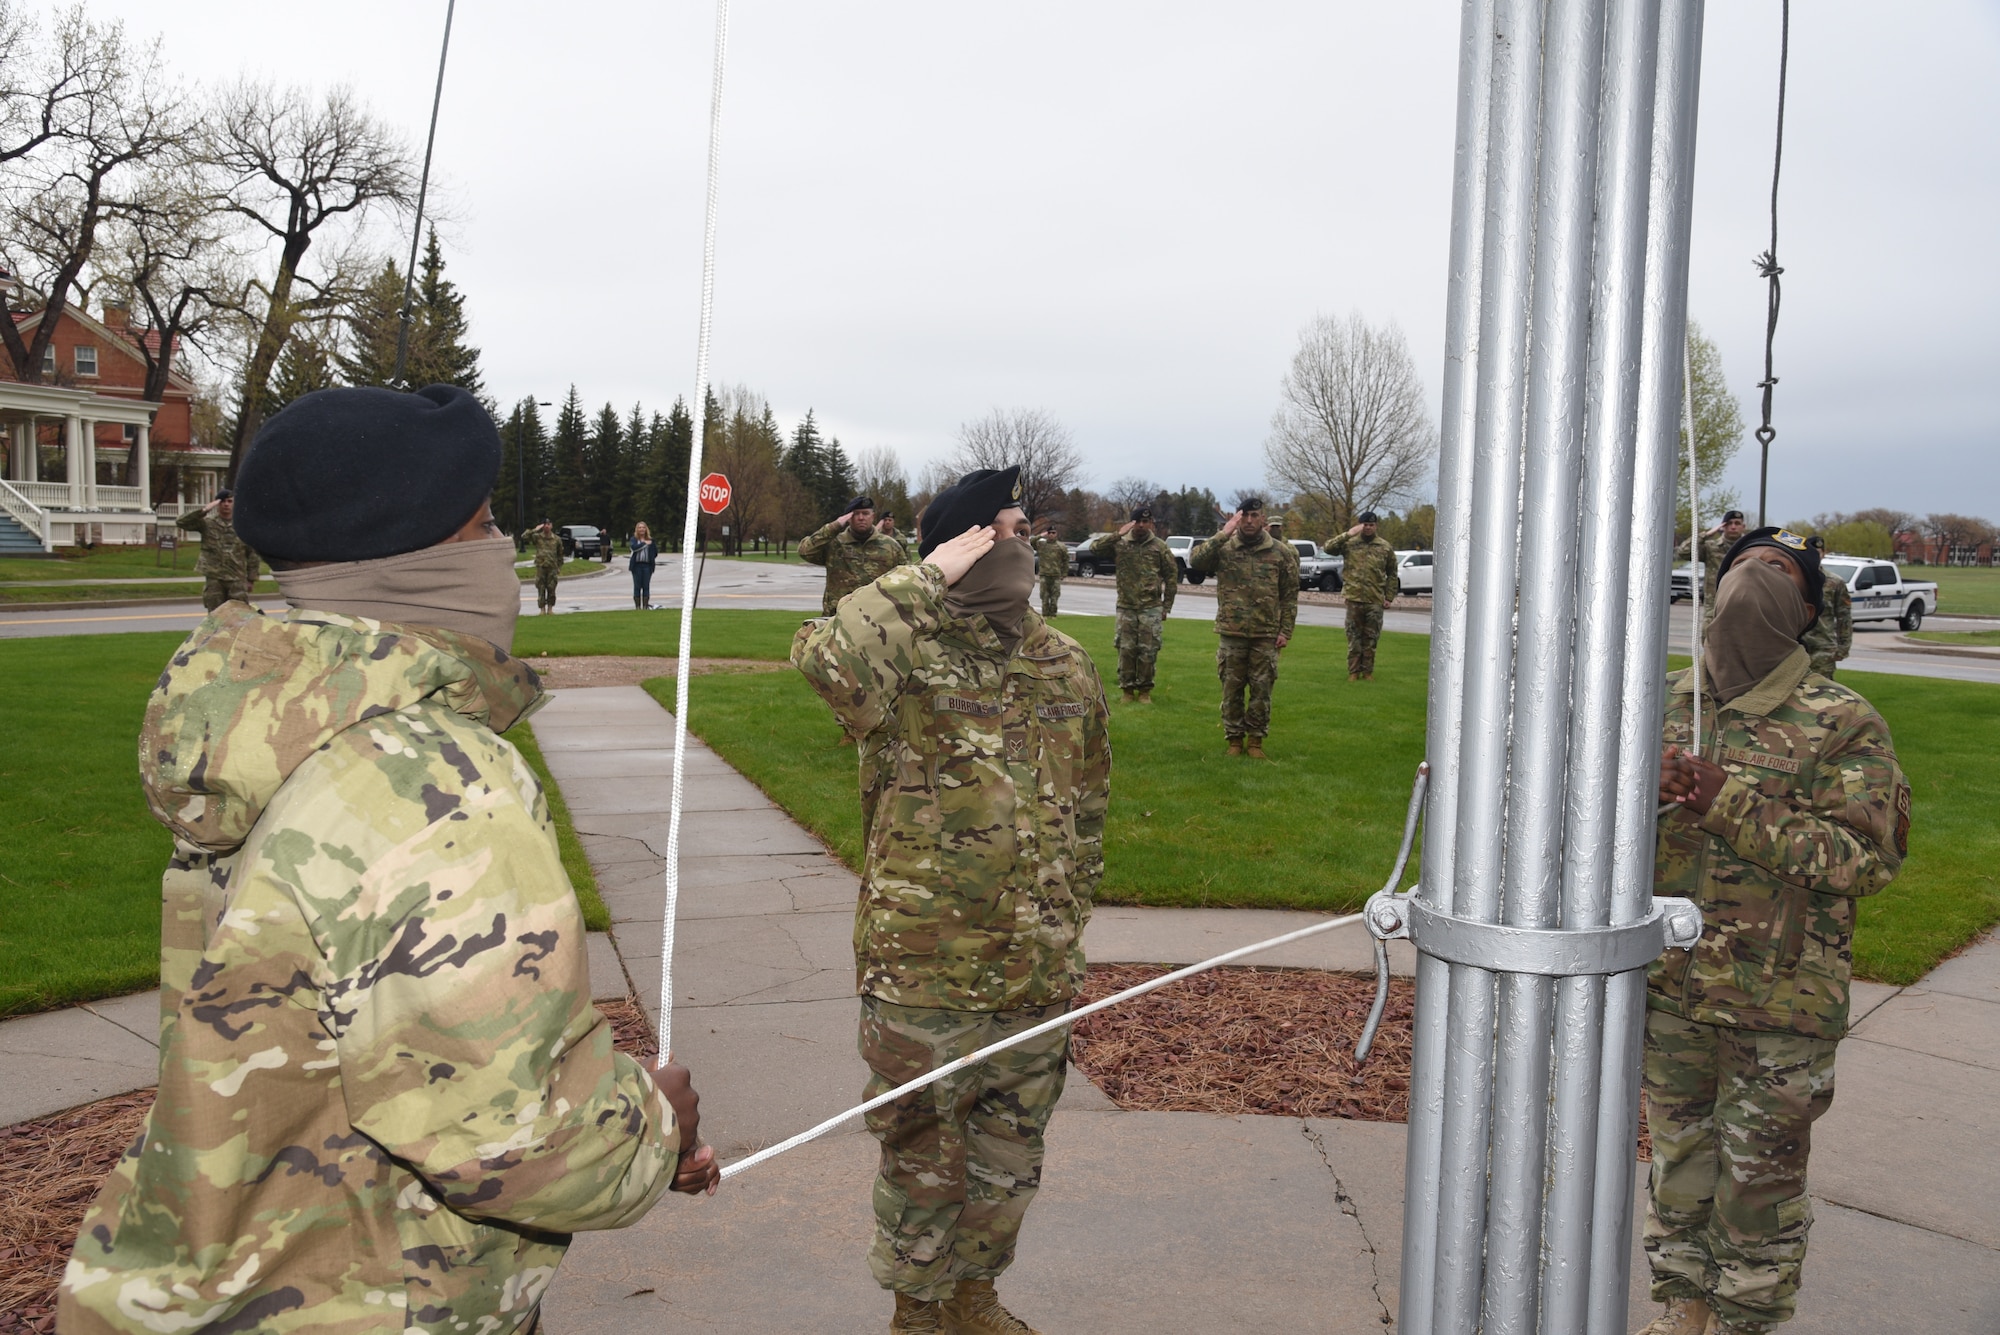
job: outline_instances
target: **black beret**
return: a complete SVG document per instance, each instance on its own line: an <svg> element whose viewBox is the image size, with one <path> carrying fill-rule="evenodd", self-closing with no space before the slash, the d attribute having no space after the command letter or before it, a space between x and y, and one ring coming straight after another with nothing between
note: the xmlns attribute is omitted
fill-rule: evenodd
<svg viewBox="0 0 2000 1335"><path fill-rule="evenodd" d="M434 385L411 394L380 388L339 388L313 392L294 401L263 425L239 471L234 526L241 539L265 557L286 561L351 561L377 559L433 546L460 530L490 497L501 462L501 442L493 420L476 397L456 386Z"/></svg>
<svg viewBox="0 0 2000 1335"><path fill-rule="evenodd" d="M846 513L864 509L873 510L876 506L874 498L864 495L859 495L851 499L846 506Z"/></svg>
<svg viewBox="0 0 2000 1335"><path fill-rule="evenodd" d="M1236 508L1238 512L1247 513L1262 512L1265 508L1265 503L1261 497L1247 497L1238 502Z"/></svg>
<svg viewBox="0 0 2000 1335"><path fill-rule="evenodd" d="M1805 579L1807 603L1816 611L1823 609L1823 595L1825 576L1820 559L1820 550L1807 539L1787 529L1774 526L1766 526L1746 533L1735 542L1723 559L1718 571L1718 582L1737 560L1750 550L1758 547L1772 547L1787 556L1800 570Z"/></svg>
<svg viewBox="0 0 2000 1335"><path fill-rule="evenodd" d="M920 555L926 556L937 546L974 528L990 525L1002 510L1021 506L1023 493L1020 481L1020 466L1004 469L976 469L961 476L956 483L940 492L924 510L919 526L921 531Z"/></svg>
<svg viewBox="0 0 2000 1335"><path fill-rule="evenodd" d="M1131 511L1130 518L1132 522L1151 522L1153 518L1151 507L1142 505L1135 508Z"/></svg>
<svg viewBox="0 0 2000 1335"><path fill-rule="evenodd" d="M234 496L233 490L229 488L222 488L217 493L214 499L218 502L233 500Z"/></svg>
<svg viewBox="0 0 2000 1335"><path fill-rule="evenodd" d="M1364 524L1375 524L1379 523L1379 518L1376 512L1369 510L1361 513L1358 517L1357 522Z"/></svg>
<svg viewBox="0 0 2000 1335"><path fill-rule="evenodd" d="M1745 517L1743 511L1736 509L1731 509L1726 511L1723 517L1722 522L1726 523L1732 520L1742 521Z"/></svg>

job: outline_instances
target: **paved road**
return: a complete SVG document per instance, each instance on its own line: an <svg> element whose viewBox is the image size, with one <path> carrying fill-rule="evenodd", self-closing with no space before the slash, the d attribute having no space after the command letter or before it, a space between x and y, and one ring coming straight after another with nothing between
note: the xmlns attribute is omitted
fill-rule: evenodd
<svg viewBox="0 0 2000 1335"><path fill-rule="evenodd" d="M753 561L710 560L701 568L700 605L816 612L824 576L818 568ZM198 603L95 610L0 612L0 639L60 635L192 628L203 615ZM1887 625L1856 630L1854 653L1844 665L1859 670L2000 684L2000 663L1878 648L1896 633ZM630 586L621 560L604 576L568 576L561 585L558 610L562 613L630 608ZM1063 614L1112 615L1116 592L1108 579L1069 582L1063 593ZM670 607L679 605L681 572L678 556L663 556L653 578L654 603ZM1174 620L1213 620L1214 599L1206 589L1184 587L1174 610ZM1428 634L1430 617L1423 611L1389 611L1385 630ZM1301 604L1301 624L1338 627L1343 624L1345 610L1336 606ZM1673 650L1688 653L1691 639L1691 611L1678 604L1671 613L1670 634ZM1992 630L1992 622L1943 617L1927 623L1933 630ZM533 585L523 587L523 615L534 615ZM260 599L262 606L279 606L276 598Z"/></svg>

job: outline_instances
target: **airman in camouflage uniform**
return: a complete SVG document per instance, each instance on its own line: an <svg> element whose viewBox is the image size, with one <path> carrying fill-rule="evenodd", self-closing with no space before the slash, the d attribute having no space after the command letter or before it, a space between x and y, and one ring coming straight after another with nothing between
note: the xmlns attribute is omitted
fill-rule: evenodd
<svg viewBox="0 0 2000 1335"><path fill-rule="evenodd" d="M1378 516L1371 511L1360 514L1358 523L1324 547L1329 554L1345 556L1342 572L1342 592L1346 607L1345 628L1348 645L1348 680L1372 680L1377 649L1382 631L1384 606L1401 592L1395 550L1377 534Z"/></svg>
<svg viewBox="0 0 2000 1335"><path fill-rule="evenodd" d="M1217 574L1218 673L1222 686L1221 713L1229 754L1264 758L1262 742L1269 729L1272 691L1277 673L1279 653L1290 640L1296 621L1300 571L1295 553L1270 537L1264 526L1262 501L1247 498L1219 533L1196 545L1188 559L1190 570Z"/></svg>
<svg viewBox="0 0 2000 1335"><path fill-rule="evenodd" d="M1837 661L1845 658L1851 653L1853 632L1851 596L1844 581L1829 571L1824 588L1822 612L1800 641L1811 656L1812 670L1828 678L1834 677ZM1807 539L1808 543L1823 554L1824 542L1817 535Z"/></svg>
<svg viewBox="0 0 2000 1335"><path fill-rule="evenodd" d="M1704 627L1713 617L1721 568L1728 553L1745 532L1745 521L1742 511L1733 509L1726 512L1722 522L1704 533L1700 543L1700 560L1704 581L1702 594ZM1679 544L1676 550L1676 559L1690 559L1694 550L1694 538L1690 536Z"/></svg>
<svg viewBox="0 0 2000 1335"><path fill-rule="evenodd" d="M1150 703L1165 620L1171 610L1179 585L1179 568L1169 547L1155 534L1150 507L1133 509L1131 520L1114 533L1103 535L1090 544L1089 551L1100 557L1114 555L1117 587L1117 624L1115 644L1118 654L1119 683L1125 701Z"/></svg>
<svg viewBox="0 0 2000 1335"><path fill-rule="evenodd" d="M260 558L237 536L233 524L233 493L224 489L210 505L180 516L175 527L201 535L200 549L195 570L206 578L202 602L205 610L213 611L226 601L248 602L260 573Z"/></svg>
<svg viewBox="0 0 2000 1335"><path fill-rule="evenodd" d="M1084 981L1081 940L1099 879L1111 757L1102 687L1088 654L1026 607L1034 561L1024 542L1004 536L984 559L1019 560L1020 638L1012 653L984 614L957 615L948 604L947 575L961 584L981 533L934 513L956 490L945 492L925 515L926 564L892 571L843 600L831 617L804 625L790 658L858 742L866 847L855 933L861 1053L870 1066L869 1097L1064 1010ZM894 1332L948 1330L976 1335L1029 1329L1001 1319L991 1283L1011 1263L1021 1221L1039 1185L1045 1128L1063 1087L1068 1037L1058 1031L867 1115L883 1150L873 1196L878 1231L869 1258L874 1276L898 1298ZM996 529L1021 516L1002 509Z"/></svg>
<svg viewBox="0 0 2000 1335"><path fill-rule="evenodd" d="M1060 540L1054 525L1050 525L1041 537L1034 540L1033 546L1036 553L1042 617L1047 618L1057 615L1063 580L1068 572L1069 553L1067 545Z"/></svg>
<svg viewBox="0 0 2000 1335"><path fill-rule="evenodd" d="M831 616L843 597L909 561L908 553L899 538L879 532L874 525L874 504L871 497L854 497L847 512L800 541L797 552L804 562L825 567L827 573L823 596L823 614Z"/></svg>
<svg viewBox="0 0 2000 1335"><path fill-rule="evenodd" d="M532 533L535 561L535 576L538 612L542 614L552 613L555 606L563 558L560 536L546 518Z"/></svg>
<svg viewBox="0 0 2000 1335"><path fill-rule="evenodd" d="M1660 822L1655 893L1692 898L1704 912L1704 935L1692 951L1667 953L1650 968L1644 1081L1654 1154L1644 1239L1653 1274L1652 1295L1669 1306L1652 1335L1762 1335L1793 1314L1812 1215L1805 1183L1811 1126L1833 1101L1835 1049L1848 1024L1852 942L1858 898L1878 892L1895 877L1908 851L1910 794L1884 721L1862 697L1810 671L1806 650L1796 646L1761 679L1729 700L1705 690L1702 739L1692 738L1693 670L1669 676L1660 797L1683 805ZM1721 589L1729 597L1740 554L1726 566ZM1716 639L1731 628L1719 618Z"/></svg>

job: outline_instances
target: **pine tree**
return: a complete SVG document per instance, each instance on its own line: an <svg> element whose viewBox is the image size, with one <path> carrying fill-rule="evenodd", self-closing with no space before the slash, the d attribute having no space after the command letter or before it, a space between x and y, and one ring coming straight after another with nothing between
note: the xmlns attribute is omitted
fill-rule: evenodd
<svg viewBox="0 0 2000 1335"><path fill-rule="evenodd" d="M354 386L388 386L392 383L404 278L398 265L391 259L355 300L346 318L348 351L336 359L341 377L346 384Z"/></svg>
<svg viewBox="0 0 2000 1335"><path fill-rule="evenodd" d="M591 522L614 532L620 531L616 514L623 485L623 425L615 408L607 402L594 418L586 449L588 500L587 510Z"/></svg>
<svg viewBox="0 0 2000 1335"><path fill-rule="evenodd" d="M468 344L469 327L464 312L464 296L444 274L445 264L434 227L429 230L426 248L420 266L405 377L407 387L418 388L432 384L454 384L476 395L483 393L483 378L479 368L479 349Z"/></svg>
<svg viewBox="0 0 2000 1335"><path fill-rule="evenodd" d="M496 482L493 504L495 516L518 538L546 517L543 502L549 443L535 400L531 394L499 423L504 455L500 475Z"/></svg>
<svg viewBox="0 0 2000 1335"><path fill-rule="evenodd" d="M304 329L296 329L278 363L267 391L263 411L266 419L299 397L317 390L333 387L339 384L334 360L320 340Z"/></svg>
<svg viewBox="0 0 2000 1335"><path fill-rule="evenodd" d="M687 463L692 444L692 418L684 399L677 399L670 414L665 419L655 412L647 429L646 460L639 483L641 508L663 549L680 550L685 519Z"/></svg>
<svg viewBox="0 0 2000 1335"><path fill-rule="evenodd" d="M589 522L588 470L586 456L590 432L576 387L572 385L558 414L554 435L546 455L543 507L558 526Z"/></svg>
<svg viewBox="0 0 2000 1335"><path fill-rule="evenodd" d="M825 497L828 490L825 445L817 426L813 410L809 409L794 431L781 456L781 468L796 480L813 499L817 510L825 513Z"/></svg>
<svg viewBox="0 0 2000 1335"><path fill-rule="evenodd" d="M822 509L831 518L841 513L847 502L858 492L859 487L854 467L837 438L833 437L827 441L823 454L823 473L825 480L825 489L821 495Z"/></svg>

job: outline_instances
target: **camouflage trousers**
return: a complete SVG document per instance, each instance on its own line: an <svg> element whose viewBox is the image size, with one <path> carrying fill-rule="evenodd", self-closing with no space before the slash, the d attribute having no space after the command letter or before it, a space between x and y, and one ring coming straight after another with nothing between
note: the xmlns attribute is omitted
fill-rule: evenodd
<svg viewBox="0 0 2000 1335"><path fill-rule="evenodd" d="M1144 610L1118 609L1116 616L1116 631L1114 643L1118 653L1118 674L1120 690L1137 691L1150 690L1154 685L1156 661L1162 644L1164 611L1158 607Z"/></svg>
<svg viewBox="0 0 2000 1335"><path fill-rule="evenodd" d="M559 579L559 569L537 565L535 579L538 609L554 607Z"/></svg>
<svg viewBox="0 0 2000 1335"><path fill-rule="evenodd" d="M1810 670L1831 679L1835 677L1836 661L1830 648L1826 652L1813 654L1810 663Z"/></svg>
<svg viewBox="0 0 2000 1335"><path fill-rule="evenodd" d="M1383 608L1381 604L1348 602L1346 606L1345 627L1348 650L1348 670L1350 675L1373 676L1376 652L1383 625Z"/></svg>
<svg viewBox="0 0 2000 1335"><path fill-rule="evenodd" d="M1225 735L1231 739L1245 736L1264 737L1269 731L1272 692L1277 674L1279 654L1275 637L1248 637L1220 635L1216 666L1222 686L1221 712Z"/></svg>
<svg viewBox="0 0 2000 1335"><path fill-rule="evenodd" d="M1060 594L1062 587L1062 578L1054 576L1041 576L1040 584L1041 615L1046 618L1057 615Z"/></svg>
<svg viewBox="0 0 2000 1335"><path fill-rule="evenodd" d="M225 602L234 601L249 602L252 586L240 580L208 577L205 581L202 603L206 611L213 611Z"/></svg>
<svg viewBox="0 0 2000 1335"><path fill-rule="evenodd" d="M867 1126L883 1146L873 1197L878 1230L869 1254L870 1269L880 1285L927 1301L948 1298L960 1278L994 1278L1011 1264L1022 1219L1039 1186L1047 1122L1063 1090L1069 1030L1059 1029L866 1114ZM1066 1010L1068 1003L998 1012L973 1012L900 1006L863 996L858 1049L872 1072L863 1096L873 1098L897 1085Z"/></svg>
<svg viewBox="0 0 2000 1335"><path fill-rule="evenodd" d="M1652 1272L1654 1300L1704 1296L1735 1335L1759 1335L1793 1316L1812 1217L1805 1182L1812 1124L1833 1102L1836 1041L1699 1024L1654 1010L1647 1013L1644 1050L1644 1078L1653 1151L1644 1241Z"/></svg>

